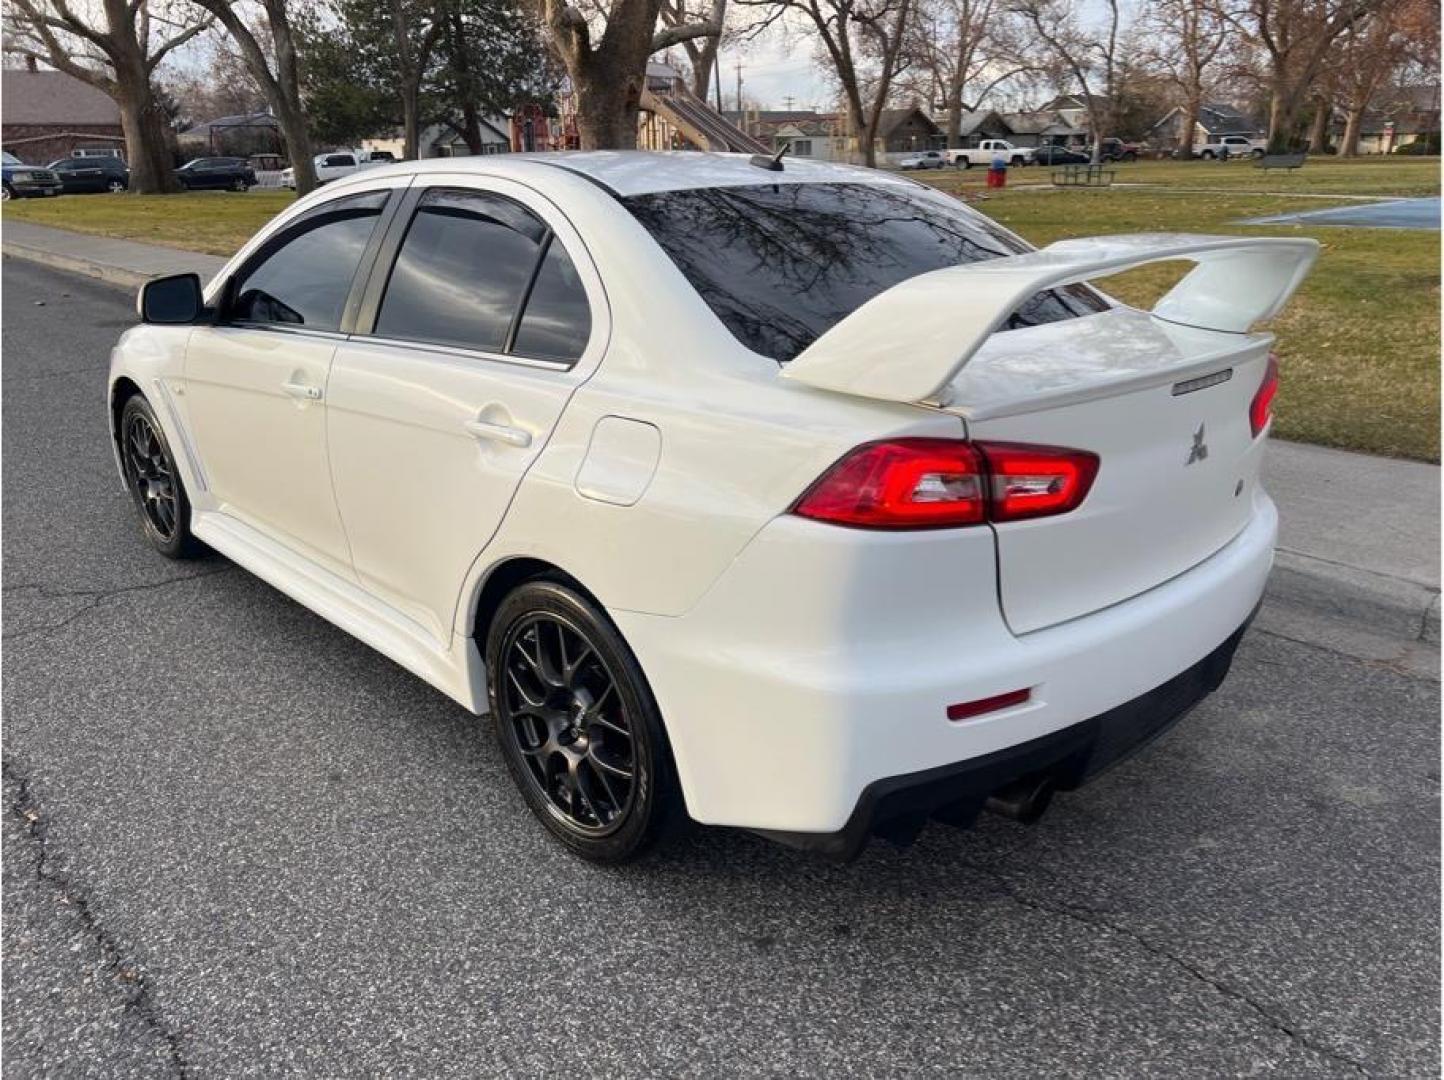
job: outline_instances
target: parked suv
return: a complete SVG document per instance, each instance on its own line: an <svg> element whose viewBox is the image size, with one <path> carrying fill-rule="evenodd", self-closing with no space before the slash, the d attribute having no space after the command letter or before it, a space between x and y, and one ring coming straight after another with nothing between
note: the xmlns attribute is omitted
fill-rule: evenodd
<svg viewBox="0 0 1444 1080"><path fill-rule="evenodd" d="M121 192L127 190L129 183L129 171L124 161L116 156L90 156L59 159L51 163L49 167L59 178L65 193Z"/></svg>
<svg viewBox="0 0 1444 1080"><path fill-rule="evenodd" d="M1261 140L1256 140L1244 135L1225 135L1219 139L1205 144L1198 149L1198 157L1205 159L1236 157L1264 157L1267 145Z"/></svg>
<svg viewBox="0 0 1444 1080"><path fill-rule="evenodd" d="M52 196L60 194L62 190L61 181L54 171L41 167L27 165L10 152L3 152L3 199L29 197Z"/></svg>
<svg viewBox="0 0 1444 1080"><path fill-rule="evenodd" d="M226 189L243 192L257 183L255 171L244 159L229 157L196 158L175 171L175 176L181 187L187 190L198 189Z"/></svg>
<svg viewBox="0 0 1444 1080"><path fill-rule="evenodd" d="M1132 162L1138 159L1140 147L1137 143L1125 142L1119 138L1103 138L1100 150L1102 160L1112 162Z"/></svg>

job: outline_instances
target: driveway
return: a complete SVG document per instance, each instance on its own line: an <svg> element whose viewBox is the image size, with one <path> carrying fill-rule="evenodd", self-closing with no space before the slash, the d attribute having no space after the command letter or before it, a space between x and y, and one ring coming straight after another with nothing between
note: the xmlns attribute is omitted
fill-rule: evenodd
<svg viewBox="0 0 1444 1080"><path fill-rule="evenodd" d="M4 262L4 1056L12 1076L403 1075L749 1075L1434 1076L1438 1074L1438 683L1396 666L1257 628L1244 640L1229 682L1169 736L1056 808L1034 829L991 818L969 833L934 825L907 851L876 842L857 863L837 867L729 830L698 830L671 851L620 871L587 867L564 854L529 817L483 722L222 558L172 565L145 547L106 447L102 381L107 350L134 310L127 294L9 259Z"/></svg>

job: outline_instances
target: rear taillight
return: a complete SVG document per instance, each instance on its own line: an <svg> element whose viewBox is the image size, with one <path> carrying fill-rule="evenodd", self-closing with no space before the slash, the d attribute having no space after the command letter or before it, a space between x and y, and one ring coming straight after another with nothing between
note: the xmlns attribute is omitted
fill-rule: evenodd
<svg viewBox="0 0 1444 1080"><path fill-rule="evenodd" d="M1098 470L1098 456L1087 452L1051 447L944 439L904 438L861 445L828 470L796 503L791 512L815 520L863 528L890 529L944 528L1024 519L1068 512L1084 500Z"/></svg>
<svg viewBox="0 0 1444 1080"><path fill-rule="evenodd" d="M961 440L906 438L866 444L857 448L832 467L807 491L793 508L794 513L817 520L866 528L934 528L976 524L985 520L982 487L982 460L972 444Z"/></svg>
<svg viewBox="0 0 1444 1080"><path fill-rule="evenodd" d="M1264 378L1250 404L1250 423L1253 436L1257 437L1265 429L1272 417L1272 404L1277 393L1279 385L1279 375L1277 357L1271 352L1268 357Z"/></svg>
<svg viewBox="0 0 1444 1080"><path fill-rule="evenodd" d="M986 442L977 444L985 457L991 478L991 501L989 517L995 521L1009 521L1065 513L1077 507L1086 496L1096 475L1099 463L1098 455L1070 449L1019 444Z"/></svg>

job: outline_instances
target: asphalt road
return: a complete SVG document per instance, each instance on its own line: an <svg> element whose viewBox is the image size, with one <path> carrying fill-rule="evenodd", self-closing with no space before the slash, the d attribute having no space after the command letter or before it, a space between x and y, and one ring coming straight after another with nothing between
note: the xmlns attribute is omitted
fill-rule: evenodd
<svg viewBox="0 0 1444 1080"><path fill-rule="evenodd" d="M969 833L934 825L907 851L875 843L855 865L834 866L731 831L697 830L673 850L623 870L595 869L567 857L529 817L484 726L438 693L224 560L174 565L147 550L110 462L102 402L106 352L131 315L131 299L113 289L5 260L3 305L4 717L4 1053L7 1076L256 1075L746 1075L1433 1076L1438 1074L1438 682L1257 629L1245 640L1228 684L1171 735L1028 828L991 818Z"/></svg>

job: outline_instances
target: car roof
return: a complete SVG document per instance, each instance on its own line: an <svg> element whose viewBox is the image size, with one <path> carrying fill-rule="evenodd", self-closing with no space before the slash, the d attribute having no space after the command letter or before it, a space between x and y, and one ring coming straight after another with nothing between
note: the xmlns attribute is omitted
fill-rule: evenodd
<svg viewBox="0 0 1444 1080"><path fill-rule="evenodd" d="M686 189L808 182L846 182L912 186L916 182L877 170L784 157L780 173L751 164L751 155L692 151L566 151L442 158L404 162L367 171L366 176L473 172L536 180L553 170L564 170L584 177L620 197Z"/></svg>

